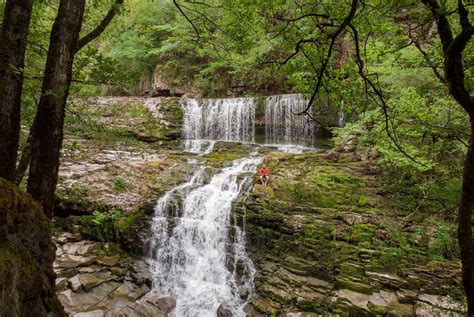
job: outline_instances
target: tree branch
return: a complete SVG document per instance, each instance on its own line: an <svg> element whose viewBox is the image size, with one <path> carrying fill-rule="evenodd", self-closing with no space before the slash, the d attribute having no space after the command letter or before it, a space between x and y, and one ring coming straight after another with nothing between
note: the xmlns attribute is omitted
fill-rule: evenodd
<svg viewBox="0 0 474 317"><path fill-rule="evenodd" d="M413 44L414 42L415 46L422 55L424 58L427 64L432 70L436 78L437 77L442 83L446 84L446 80L438 70L438 69L434 63L431 60L428 54L428 53L425 52L421 46L418 41L414 40L413 39Z"/></svg>
<svg viewBox="0 0 474 317"><path fill-rule="evenodd" d="M77 44L76 51L77 52L83 48L83 47L96 38L103 32L110 23L118 11L120 6L124 3L124 0L116 0L114 5L112 7L108 12L101 22L96 28L79 40Z"/></svg>
<svg viewBox="0 0 474 317"><path fill-rule="evenodd" d="M465 48L472 37L474 33L474 29L468 18L468 12L462 2L462 0L458 0L459 23L460 23L462 30L454 39L452 30L445 12L442 11L438 4L437 0L421 0L431 11L437 23L438 31L443 48L444 57L445 79L451 95L473 118L474 114L474 96L470 96L469 92L465 85L465 74L463 66L462 53Z"/></svg>
<svg viewBox="0 0 474 317"><path fill-rule="evenodd" d="M307 107L299 114L309 114L308 112L316 96L319 92L320 88L322 84L322 79L325 73L327 66L332 55L333 48L336 41L338 37L351 22L356 13L358 5L358 0L352 0L351 8L349 13L338 28L335 33L331 35L331 41L325 58L322 64L322 66L317 79L316 87L309 101Z"/></svg>
<svg viewBox="0 0 474 317"><path fill-rule="evenodd" d="M197 36L197 38L196 42L199 42L200 40L200 35L199 31L192 21L185 13L181 7L176 0L173 0L174 5L177 7L180 12L191 25L193 28Z"/></svg>
<svg viewBox="0 0 474 317"><path fill-rule="evenodd" d="M358 33L357 29L351 24L349 24L353 34L355 44L356 52L356 62L358 66L358 73L363 79L366 85L368 85L377 96L380 102L376 102L375 98L372 99L379 105L383 112L385 119L385 127L384 129L391 140L400 153L401 153L405 156L411 161L422 166L426 166L426 165L418 161L404 150L390 130L393 129L393 124L391 124L389 117L387 104L381 90L370 80L364 70L364 63L361 57L360 53L360 49ZM367 94L367 87L366 92Z"/></svg>

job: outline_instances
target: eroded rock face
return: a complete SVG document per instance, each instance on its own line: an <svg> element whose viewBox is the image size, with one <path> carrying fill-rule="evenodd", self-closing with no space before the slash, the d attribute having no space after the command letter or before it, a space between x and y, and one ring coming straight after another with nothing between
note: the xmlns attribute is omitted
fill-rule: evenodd
<svg viewBox="0 0 474 317"><path fill-rule="evenodd" d="M255 282L257 297L251 304L258 313L288 316L311 313L362 316L386 315L391 316L462 316L466 313L462 294L460 262L456 259L433 260L429 255L429 225L426 219L412 219L405 229L399 225L407 217L390 208L377 185L376 178L371 171L367 161L359 161L353 154L341 154L337 163L327 157L325 152L296 155L273 153L266 158L271 173L269 186L254 185L252 193L235 206L235 214L245 215L247 248L256 266Z"/></svg>
<svg viewBox="0 0 474 317"><path fill-rule="evenodd" d="M41 206L28 195L22 192L14 185L0 178L0 214L1 218L0 227L0 316L66 316L55 294L55 275L52 267L55 256L55 247L50 236L50 220L43 214Z"/></svg>

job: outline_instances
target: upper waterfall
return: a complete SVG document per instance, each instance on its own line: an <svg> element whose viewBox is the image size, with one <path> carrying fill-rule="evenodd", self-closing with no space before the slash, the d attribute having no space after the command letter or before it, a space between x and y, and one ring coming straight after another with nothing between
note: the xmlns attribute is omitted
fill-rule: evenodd
<svg viewBox="0 0 474 317"><path fill-rule="evenodd" d="M285 95L279 95L267 97L265 103L265 139L267 144L292 144L313 146L315 137L315 122L311 120L308 116L298 114L307 107L308 101L302 94L289 94ZM311 115L311 109L307 112Z"/></svg>
<svg viewBox="0 0 474 317"><path fill-rule="evenodd" d="M246 98L208 99L185 99L182 103L184 114L183 130L182 134L186 151L198 153L207 153L212 150L214 141L255 142L257 104L257 98L246 97ZM306 108L308 101L302 94L289 94L266 97L264 105L264 112L260 111L259 117L264 115L265 136L265 144L308 146L314 146L316 124L307 116L297 114ZM311 110L307 111L311 114Z"/></svg>
<svg viewBox="0 0 474 317"><path fill-rule="evenodd" d="M256 103L254 98L230 98L228 99L185 99L183 103L184 110L183 137L186 140L216 140L246 142L254 142L255 120L255 107Z"/></svg>

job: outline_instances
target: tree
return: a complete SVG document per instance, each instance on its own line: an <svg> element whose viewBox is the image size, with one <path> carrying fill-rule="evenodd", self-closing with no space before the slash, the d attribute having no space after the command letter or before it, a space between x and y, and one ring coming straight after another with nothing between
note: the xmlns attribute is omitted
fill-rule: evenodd
<svg viewBox="0 0 474 317"><path fill-rule="evenodd" d="M123 4L123 0L116 0L115 4L96 28L79 40L85 6L85 0L61 0L56 18L51 31L50 40L50 45L45 69L41 96L31 133L31 158L27 189L30 194L42 203L45 214L51 217L54 205L54 194L58 176L60 151L62 146L65 109L66 102L69 94L69 90L72 79L72 68L75 55L81 48L101 34L112 20L118 9L117 5Z"/></svg>
<svg viewBox="0 0 474 317"><path fill-rule="evenodd" d="M457 11L459 15L459 26L461 30L457 35L453 35L454 29L448 18L449 12L436 0L421 0L430 10L436 22L439 36L442 47L444 59L444 79L451 95L468 114L471 122L471 133L470 140L464 164L461 198L459 206L458 217L458 237L461 255L463 282L468 305L468 314L474 317L474 242L472 232L472 215L474 208L474 97L470 94L465 82L465 73L462 54L474 34L474 28L469 18L469 13L462 1L458 0Z"/></svg>
<svg viewBox="0 0 474 317"><path fill-rule="evenodd" d="M27 39L32 9L33 0L27 0L13 1L9 0L6 4L0 37L0 144L0 153L2 153L0 161L0 176L8 180L13 181L18 149L20 126L20 120L21 98L24 74L24 62Z"/></svg>

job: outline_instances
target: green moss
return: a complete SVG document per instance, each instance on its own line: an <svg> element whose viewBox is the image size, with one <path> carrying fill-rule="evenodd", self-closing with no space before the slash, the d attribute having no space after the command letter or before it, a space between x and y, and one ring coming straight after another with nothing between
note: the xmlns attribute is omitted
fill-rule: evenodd
<svg viewBox="0 0 474 317"><path fill-rule="evenodd" d="M370 243L375 234L376 228L374 225L370 224L357 224L350 227L349 230L347 238L348 241L364 246L364 243Z"/></svg>
<svg viewBox="0 0 474 317"><path fill-rule="evenodd" d="M306 225L303 230L302 237L303 238L307 238L315 240L323 240L330 241L334 239L334 229L330 226L322 226Z"/></svg>
<svg viewBox="0 0 474 317"><path fill-rule="evenodd" d="M209 165L213 167L222 167L225 163L229 163L234 160L240 158L241 158L248 154L244 152L231 152L225 151L227 152L212 152L206 155L205 156Z"/></svg>

